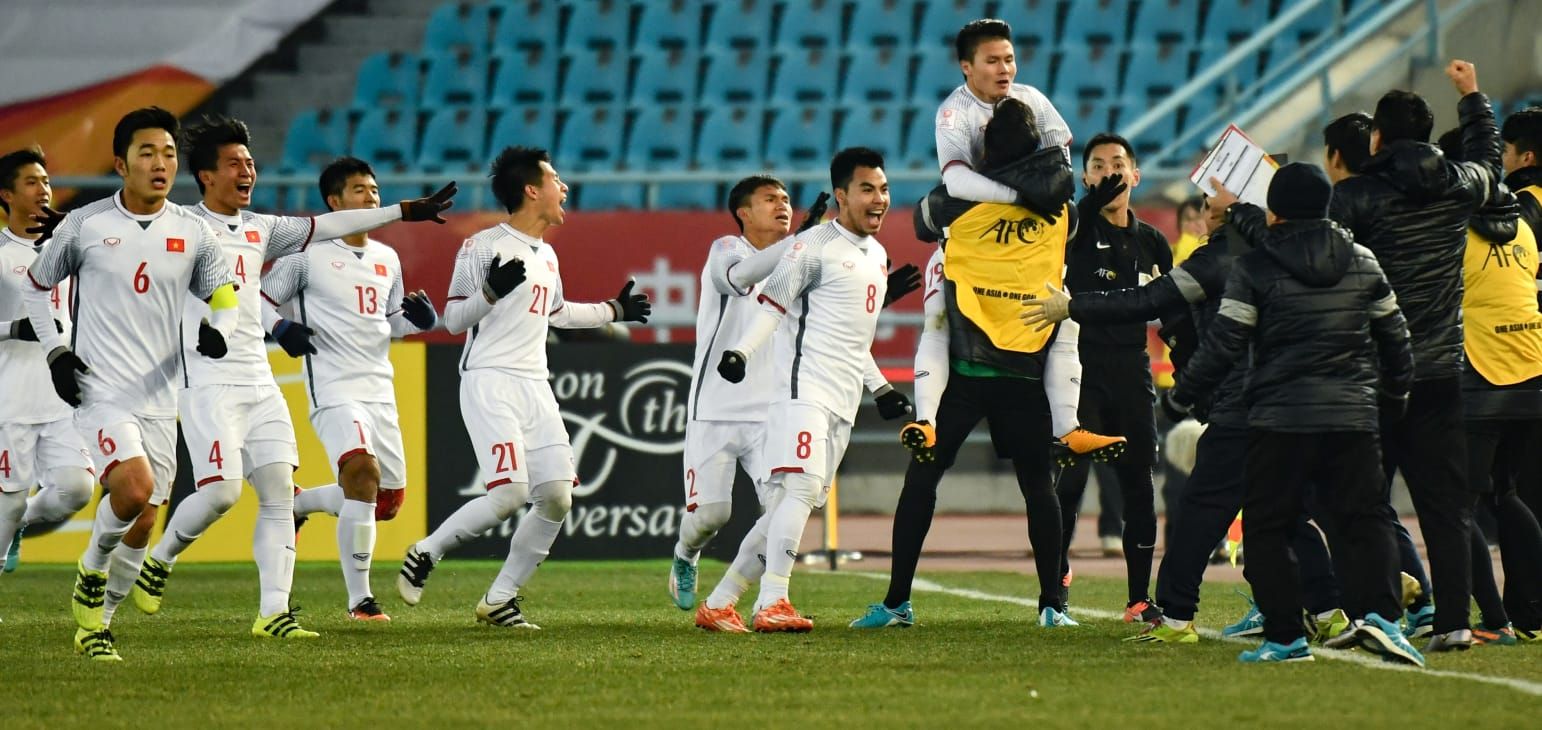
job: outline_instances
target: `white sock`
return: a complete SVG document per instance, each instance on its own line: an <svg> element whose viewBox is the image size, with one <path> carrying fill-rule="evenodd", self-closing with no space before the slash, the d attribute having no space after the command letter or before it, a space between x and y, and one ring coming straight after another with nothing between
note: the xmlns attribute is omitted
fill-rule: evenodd
<svg viewBox="0 0 1542 730"><path fill-rule="evenodd" d="M60 467L48 471L44 478L41 489L28 500L23 525L57 523L66 520L89 503L95 481L94 477L84 469L76 467Z"/></svg>
<svg viewBox="0 0 1542 730"><path fill-rule="evenodd" d="M756 612L788 596L788 587L802 537L815 497L822 488L817 477L804 474L787 474L783 476L786 493L774 510L767 530L766 565L755 607Z"/></svg>
<svg viewBox="0 0 1542 730"><path fill-rule="evenodd" d="M240 496L241 484L240 480L222 480L201 487L180 502L168 522L164 534L151 553L152 557L168 564L174 564L178 557L205 533L207 529L232 508Z"/></svg>
<svg viewBox="0 0 1542 730"><path fill-rule="evenodd" d="M22 526L27 507L27 491L0 492L0 560L7 553L18 528Z"/></svg>
<svg viewBox="0 0 1542 730"><path fill-rule="evenodd" d="M571 482L546 482L531 490L532 508L519 523L511 539L509 553L486 598L489 603L497 604L512 600L549 553L571 506Z"/></svg>
<svg viewBox="0 0 1542 730"><path fill-rule="evenodd" d="M86 569L96 571L108 570L109 556L120 543L124 534L128 531L138 517L137 513L126 518L120 518L112 508L110 495L104 495L100 501L96 513L91 536L81 558L82 563Z"/></svg>
<svg viewBox="0 0 1542 730"><path fill-rule="evenodd" d="M699 504L695 510L687 512L682 520L675 550L675 556L696 565L701 551L726 523L731 513L731 504L726 502Z"/></svg>
<svg viewBox="0 0 1542 730"><path fill-rule="evenodd" d="M337 483L325 486L301 490L297 495L293 495L293 510L295 515L303 517L316 512L325 512L333 516L338 516L345 500L342 488Z"/></svg>
<svg viewBox="0 0 1542 730"><path fill-rule="evenodd" d="M1079 352L1079 325L1073 320L1068 319L1063 321L1046 357L1042 382L1051 415L1052 432L1057 438L1064 437L1080 425L1077 417L1080 400L1082 368Z"/></svg>
<svg viewBox="0 0 1542 730"><path fill-rule="evenodd" d="M296 555L293 516L294 489L292 479L293 469L289 464L275 463L255 469L249 478L258 496L258 513L253 535L253 553L259 574L260 600L259 616L271 616L288 610Z"/></svg>
<svg viewBox="0 0 1542 730"><path fill-rule="evenodd" d="M348 593L348 605L350 609L366 598L373 597L369 585L369 574L376 533L373 503L346 499L338 514L337 537L343 574Z"/></svg>
<svg viewBox="0 0 1542 730"><path fill-rule="evenodd" d="M1337 608L1330 610L1318 613L1314 617L1315 619L1321 621L1327 620L1333 617L1338 610Z"/></svg>
<svg viewBox="0 0 1542 730"><path fill-rule="evenodd" d="M464 504L427 537L415 545L417 549L430 555L436 563L442 559L444 555L507 520L525 503L529 491L527 484L506 484L494 488L485 495Z"/></svg>
<svg viewBox="0 0 1542 730"><path fill-rule="evenodd" d="M706 605L712 609L722 609L737 603L753 582L760 580L765 571L766 535L773 512L769 511L760 517L741 543L737 556L715 588L707 598Z"/></svg>
<svg viewBox="0 0 1542 730"><path fill-rule="evenodd" d="M138 578L148 547L134 548L120 542L112 552L106 585L103 615L103 626L109 625L117 608L128 595Z"/></svg>

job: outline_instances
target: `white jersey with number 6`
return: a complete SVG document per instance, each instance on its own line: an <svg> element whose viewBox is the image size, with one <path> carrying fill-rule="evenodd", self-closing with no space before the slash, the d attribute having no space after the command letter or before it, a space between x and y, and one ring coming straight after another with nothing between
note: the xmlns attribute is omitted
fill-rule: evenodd
<svg viewBox="0 0 1542 730"><path fill-rule="evenodd" d="M69 417L72 411L54 392L43 346L36 341L0 340L0 382L4 382L5 396L0 398L0 424L35 424L48 423ZM0 322L2 327L13 321L28 319L24 295L32 286L28 277L28 268L38 256L38 248L33 241L17 236L5 227L0 230ZM71 280L67 279L55 284L50 293L50 308L53 318L63 326L63 339L68 340L72 325L70 313Z"/></svg>

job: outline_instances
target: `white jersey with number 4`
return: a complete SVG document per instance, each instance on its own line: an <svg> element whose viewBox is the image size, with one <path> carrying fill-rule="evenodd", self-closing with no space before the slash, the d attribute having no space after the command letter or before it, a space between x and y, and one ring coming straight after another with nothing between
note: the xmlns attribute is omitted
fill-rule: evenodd
<svg viewBox="0 0 1542 730"><path fill-rule="evenodd" d="M960 161L978 171L982 159L984 129L994 115L994 106L978 98L966 85L960 85L941 103L935 119L935 141L940 169L946 169L951 162ZM1042 146L1058 145L1064 148L1071 144L1072 132L1058 111L1046 96L1036 88L1025 84L1013 84L1008 95L1023 102L1033 114Z"/></svg>
<svg viewBox="0 0 1542 730"><path fill-rule="evenodd" d="M833 220L799 234L758 297L761 304L785 315L774 335L776 377L773 381L772 400L811 401L847 422L853 421L860 404L864 386L874 389L884 383L870 352L887 289L887 252L874 237L856 235Z"/></svg>
<svg viewBox="0 0 1542 730"><path fill-rule="evenodd" d="M219 385L261 385L274 383L268 359L261 319L260 274L266 262L301 250L309 241L314 228L314 219L265 215L243 210L237 216L226 216L210 210L201 203L188 209L200 216L215 232L237 285L238 319L234 332L227 338L228 353L221 359L202 357L196 350L201 320L208 317L208 305L200 299L190 296L186 298L182 315L182 340L185 369L182 386Z"/></svg>
<svg viewBox="0 0 1542 730"><path fill-rule="evenodd" d="M41 343L8 339L0 342L0 382L4 383L4 396L0 398L0 424L35 424L48 423L71 416L72 409L58 397L53 387L44 349ZM0 230L0 322L2 327L13 321L27 319L25 295L32 286L28 278L28 268L38 256L38 248L32 240L22 238L5 228ZM49 296L52 317L63 326L63 339L69 339L72 324L70 314L71 280L66 279L53 286Z"/></svg>
<svg viewBox="0 0 1542 730"><path fill-rule="evenodd" d="M198 214L169 201L155 214L139 215L128 212L120 202L121 192L70 212L29 270L34 287L45 290L75 275L75 327L70 339L74 351L92 371L80 377L83 405L109 403L143 418L171 418L176 416L176 389L182 385L180 326L187 294L204 301L221 285L232 283L232 275L214 231ZM199 316L207 316L207 305Z"/></svg>
<svg viewBox="0 0 1542 730"><path fill-rule="evenodd" d="M713 242L701 275L692 388L688 411L690 420L756 422L765 422L776 374L770 357L751 358L746 367L746 376L742 382L734 384L722 379L715 371L723 353L742 337L755 317L758 306L756 299L765 286L761 281L746 290L738 290L728 279L726 274L734 264L756 253L757 249L741 236L725 236Z"/></svg>
<svg viewBox="0 0 1542 730"><path fill-rule="evenodd" d="M300 322L316 331L311 340L318 353L305 357L306 386L315 409L357 402L395 403L392 366L389 357L390 340L419 330L402 316L403 280L398 256L392 247L368 238L363 248L335 240L314 243L304 251L280 258L263 278L263 295L276 307L292 301Z"/></svg>

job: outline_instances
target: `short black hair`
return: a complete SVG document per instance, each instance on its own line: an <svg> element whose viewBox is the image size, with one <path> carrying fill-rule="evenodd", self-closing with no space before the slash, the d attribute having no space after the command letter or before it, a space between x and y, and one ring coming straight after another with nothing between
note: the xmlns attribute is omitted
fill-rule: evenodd
<svg viewBox="0 0 1542 730"><path fill-rule="evenodd" d="M1542 158L1542 107L1532 106L1513 113L1505 119L1501 132L1502 140L1513 145L1519 153L1530 152Z"/></svg>
<svg viewBox="0 0 1542 730"><path fill-rule="evenodd" d="M1372 117L1366 113L1357 111L1342 116L1329 123L1323 130L1324 145L1331 152L1338 152L1347 170L1357 174L1371 155L1370 148L1370 137L1373 121Z"/></svg>
<svg viewBox="0 0 1542 730"><path fill-rule="evenodd" d="M345 191L348 179L356 175L367 175L375 178L375 172L369 163L361 159L350 156L336 158L322 170L319 180L319 187L323 202L331 210L331 205L327 202L327 198L335 195L339 196Z"/></svg>
<svg viewBox="0 0 1542 730"><path fill-rule="evenodd" d="M183 129L181 143L184 147L190 167L201 195L205 190L205 185L196 173L203 171L214 171L218 165L220 149L225 145L238 144L251 148L251 137L247 125L238 119L222 115L205 115L200 121Z"/></svg>
<svg viewBox="0 0 1542 730"><path fill-rule="evenodd" d="M177 118L172 112L157 106L151 106L134 110L123 116L115 126L113 138L113 153L115 157L127 159L129 147L136 132L145 129L163 129L176 141L180 128Z"/></svg>
<svg viewBox="0 0 1542 730"><path fill-rule="evenodd" d="M730 190L727 197L727 210L734 219L742 234L744 227L743 222L736 213L738 209L745 206L750 197L758 190L763 187L770 186L786 191L786 185L779 179L773 176L761 174L756 174L745 178L737 182Z"/></svg>
<svg viewBox="0 0 1542 730"><path fill-rule="evenodd" d="M21 167L31 164L42 166L46 169L46 161L41 148L35 146L14 151L0 157L0 189L7 190L13 190ZM10 213L10 206L0 197L0 210Z"/></svg>
<svg viewBox="0 0 1542 730"><path fill-rule="evenodd" d="M1138 168L1138 161L1136 153L1130 142L1120 135L1109 132L1103 132L1095 135L1088 141L1083 149L1083 168L1085 169L1090 160L1093 149L1106 144L1117 144L1122 146L1133 168Z"/></svg>
<svg viewBox="0 0 1542 730"><path fill-rule="evenodd" d="M1184 211L1189 211L1202 216L1204 212L1205 197L1202 194L1189 197L1180 202L1177 209L1179 218L1181 219Z"/></svg>
<svg viewBox="0 0 1542 730"><path fill-rule="evenodd" d="M1427 143L1433 130L1434 118L1427 101L1412 91L1394 90L1386 93L1378 102L1373 119L1373 129L1379 132L1382 144L1404 140Z"/></svg>
<svg viewBox="0 0 1542 730"><path fill-rule="evenodd" d="M858 167L868 167L882 170L884 166L884 160L880 152L866 147L850 147L838 151L832 160L830 169L832 189L845 189L851 182Z"/></svg>
<svg viewBox="0 0 1542 730"><path fill-rule="evenodd" d="M540 186L544 177L540 162L551 163L551 157L545 149L520 146L510 146L501 151L491 164L491 187L496 198L509 214L517 211L524 203L524 187L528 185Z"/></svg>
<svg viewBox="0 0 1542 730"><path fill-rule="evenodd" d="M971 21L963 26L954 39L958 61L973 61L976 50L981 43L994 40L1012 40L1012 27L1004 20L989 18L984 18Z"/></svg>
<svg viewBox="0 0 1542 730"><path fill-rule="evenodd" d="M1026 104L1015 98L1008 96L996 103L992 118L986 125L983 135L983 166L996 167L1022 158L1038 150L1041 142L1033 112Z"/></svg>

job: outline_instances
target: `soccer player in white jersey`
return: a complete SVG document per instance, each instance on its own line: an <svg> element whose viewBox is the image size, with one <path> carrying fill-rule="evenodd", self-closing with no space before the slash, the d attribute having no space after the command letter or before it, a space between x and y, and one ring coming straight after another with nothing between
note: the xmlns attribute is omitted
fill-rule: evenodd
<svg viewBox="0 0 1542 730"><path fill-rule="evenodd" d="M338 483L299 492L294 501L296 518L323 511L339 518L336 534L348 600L348 615L355 620L389 622L369 586L369 572L375 543L376 520L392 520L402 504L407 475L389 356L391 339L432 329L438 318L428 297L423 291L404 294L401 265L394 249L361 233L336 240L320 242L276 262L263 279L263 297L272 308L296 301L297 326L313 331L312 351L304 360L307 388L311 401L310 419L327 453ZM371 210L379 207L379 191L372 168L362 160L346 156L329 164L322 172L320 186L329 209Z"/></svg>
<svg viewBox="0 0 1542 730"><path fill-rule="evenodd" d="M911 413L910 401L886 382L869 352L888 285L887 252L875 238L890 205L882 155L868 148L848 148L837 153L831 164L831 179L839 209L839 218L797 235L758 296L761 307L738 339L724 352L717 371L731 383L743 382L748 363L760 357L773 360L776 374L766 430L764 453L769 507L745 541L767 557L751 626L758 632L810 631L813 621L799 614L788 599L788 586L804 528L811 511L823 505L846 449L864 386L875 394L880 413L887 420ZM774 335L773 352L756 353Z"/></svg>
<svg viewBox="0 0 1542 730"><path fill-rule="evenodd" d="M58 226L51 241L29 268L28 314L45 350L55 390L65 402L77 407L73 422L86 442L108 495L99 505L89 542L79 562L72 600L76 650L98 660L120 660L102 615L110 570L137 574L144 549L120 548L123 536L138 520L154 521L153 506L165 503L175 471L177 390L181 370L180 325L186 292L208 301L208 309L200 314L195 357L223 358L238 315L233 277L214 231L194 212L166 200L178 168L175 116L162 108L150 107L129 112L115 126L113 138L114 167L125 183L114 195L72 211ZM71 276L76 277L74 329L67 344L52 321L51 288Z"/></svg>
<svg viewBox="0 0 1542 730"><path fill-rule="evenodd" d="M453 183L434 197L380 209L339 211L312 218L264 215L247 210L257 175L246 124L236 119L215 115L185 129L183 145L203 199L191 209L214 229L236 280L239 314L226 357L213 361L195 356L198 300L188 297L183 310L183 374L180 380L179 412L197 491L179 503L161 540L146 560L131 590L135 605L147 613L158 612L169 576L177 558L238 501L243 477L253 485L259 504L252 549L259 575L260 603L252 634L272 638L310 638L315 634L299 628L288 606L294 563L293 472L298 464L296 441L286 402L273 378L264 342L259 277L266 263L305 248L312 242L361 233L398 220L436 220L454 192ZM110 584L104 611L109 623L123 594ZM124 539L124 545L144 545L148 538L136 526Z"/></svg>
<svg viewBox="0 0 1542 730"><path fill-rule="evenodd" d="M491 188L509 215L504 222L469 237L458 252L443 320L448 332L468 332L461 361L461 412L489 493L463 505L426 538L409 548L396 584L405 603L416 606L432 568L448 552L510 518L527 500L531 507L513 532L509 553L497 577L474 611L478 621L496 626L535 628L522 614L517 593L547 555L569 510L576 473L569 439L550 385L545 345L549 328L593 328L617 321L645 322L652 309L645 295L631 293L635 282L627 281L616 298L599 304L565 301L555 250L541 238L551 228L564 223L567 186L560 180L545 150L523 147L505 148L492 163Z"/></svg>
<svg viewBox="0 0 1542 730"><path fill-rule="evenodd" d="M95 480L87 447L74 427L71 409L52 391L44 352L27 316L25 298L31 286L26 271L46 243L26 230L37 226L32 216L44 217L52 196L44 155L35 148L19 150L0 157L0 208L8 213L7 227L0 229L0 379L5 385L5 396L0 399L0 555L5 555L4 573L16 570L22 533L27 525L60 522L87 505ZM61 281L49 293L50 310L62 336L66 336L70 326L71 281ZM42 487L34 497L27 497L33 485Z"/></svg>

